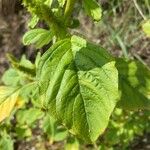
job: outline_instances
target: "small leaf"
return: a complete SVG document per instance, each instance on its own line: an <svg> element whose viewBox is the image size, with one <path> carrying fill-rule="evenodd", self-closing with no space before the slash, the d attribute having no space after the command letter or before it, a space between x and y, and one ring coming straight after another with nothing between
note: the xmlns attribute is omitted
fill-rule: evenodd
<svg viewBox="0 0 150 150"><path fill-rule="evenodd" d="M60 7L63 7L65 4L66 0L58 0Z"/></svg>
<svg viewBox="0 0 150 150"><path fill-rule="evenodd" d="M33 136L32 135L32 133L31 129L27 126L26 125L22 126L18 125L19 126L15 127L15 133L17 134L17 138L21 139L25 138Z"/></svg>
<svg viewBox="0 0 150 150"><path fill-rule="evenodd" d="M36 56L35 63L36 69L38 66L39 62L41 58L41 53L39 51Z"/></svg>
<svg viewBox="0 0 150 150"><path fill-rule="evenodd" d="M118 106L123 108L124 109L134 110L141 109L150 109L150 70L145 66L139 62L137 61L130 60L128 61L124 59L116 59L117 62L116 65L117 68L119 73L119 87L121 96L121 100L118 102Z"/></svg>
<svg viewBox="0 0 150 150"><path fill-rule="evenodd" d="M53 2L53 0L45 0L44 4L45 4L50 7L51 7L51 6Z"/></svg>
<svg viewBox="0 0 150 150"><path fill-rule="evenodd" d="M28 126L32 125L32 124L43 116L43 112L39 109L35 108L31 108L27 110L19 110L17 114L17 119L18 123L22 125L25 124L30 125Z"/></svg>
<svg viewBox="0 0 150 150"><path fill-rule="evenodd" d="M65 150L79 150L79 143L75 138L71 137L69 137L66 144L65 145Z"/></svg>
<svg viewBox="0 0 150 150"><path fill-rule="evenodd" d="M47 114L45 118L44 117L43 125L42 127L44 132L47 134L49 139L50 139L50 143L52 144L54 142L60 141L64 140L67 136L68 135L68 131L57 124L56 120Z"/></svg>
<svg viewBox="0 0 150 150"><path fill-rule="evenodd" d="M102 11L101 6L95 1L97 0L83 0L83 6L86 12L89 16L93 18L93 20L98 21L100 21L102 16Z"/></svg>
<svg viewBox="0 0 150 150"><path fill-rule="evenodd" d="M21 59L21 61L17 60L13 55L9 54L7 56L13 68L17 71L23 74L28 76L29 77L34 77L35 75L35 65L30 62L32 61L27 60L25 56L23 55Z"/></svg>
<svg viewBox="0 0 150 150"><path fill-rule="evenodd" d="M7 87L3 86L0 86L0 122L9 116L15 105L18 99L18 95L19 93L17 89Z"/></svg>
<svg viewBox="0 0 150 150"><path fill-rule="evenodd" d="M29 22L28 25L30 28L34 28L37 24L39 21L39 17L38 19L37 15L33 15L33 16Z"/></svg>
<svg viewBox="0 0 150 150"><path fill-rule="evenodd" d="M23 44L26 45L35 44L36 48L40 48L43 47L43 46L48 44L52 39L54 35L52 34L54 33L48 30L42 29L38 28L40 29L35 29L31 30L26 33L25 34L23 37Z"/></svg>
<svg viewBox="0 0 150 150"><path fill-rule="evenodd" d="M65 39L55 44L43 55L40 61L39 66L37 70L37 78L39 81L40 93L43 107L48 109L49 113L55 117L59 121L63 123L70 131L72 133L76 135L80 138L88 142L92 142L96 140L100 134L102 134L107 126L110 116L116 104L118 97L118 75L114 60L109 53L102 48L98 46L94 45L79 37L74 36L70 39Z"/></svg>
<svg viewBox="0 0 150 150"><path fill-rule="evenodd" d="M0 138L0 150L14 150L13 146L14 148L14 143L10 136L5 133L6 134L1 135L4 137Z"/></svg>
<svg viewBox="0 0 150 150"><path fill-rule="evenodd" d="M8 69L7 72L6 70L2 77L2 81L5 85L10 86L17 86L20 82L20 77L18 73L17 74L16 70L11 68L12 69Z"/></svg>
<svg viewBox="0 0 150 150"><path fill-rule="evenodd" d="M150 36L150 20L148 20L142 24L142 28L144 32L147 36Z"/></svg>

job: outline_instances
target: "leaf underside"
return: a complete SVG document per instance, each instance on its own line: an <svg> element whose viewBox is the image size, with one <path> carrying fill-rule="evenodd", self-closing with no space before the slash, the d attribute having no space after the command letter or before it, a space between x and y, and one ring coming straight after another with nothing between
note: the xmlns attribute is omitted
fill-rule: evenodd
<svg viewBox="0 0 150 150"><path fill-rule="evenodd" d="M89 43L85 40L76 36L72 36L71 39L66 39L58 42L45 53L42 57L40 61L39 66L37 70L37 78L39 81L39 86L42 103L43 107L49 110L50 114L53 116L70 130L70 132L76 135L87 142L91 142L95 141L98 137L103 132L106 127L108 123L109 118L115 106L118 95L118 73L115 67L115 63L112 57L102 48L95 45Z"/></svg>

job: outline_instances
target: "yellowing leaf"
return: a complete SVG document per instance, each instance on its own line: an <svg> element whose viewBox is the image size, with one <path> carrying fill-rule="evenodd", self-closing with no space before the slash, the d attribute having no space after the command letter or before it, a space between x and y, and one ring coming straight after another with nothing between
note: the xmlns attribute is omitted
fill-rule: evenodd
<svg viewBox="0 0 150 150"><path fill-rule="evenodd" d="M18 98L18 94L19 94L18 90L8 87L4 86L0 86L0 122L9 116L12 110L13 109Z"/></svg>
<svg viewBox="0 0 150 150"><path fill-rule="evenodd" d="M25 102L23 98L19 96L17 99L16 104L15 102L15 107L18 109L24 106Z"/></svg>
<svg viewBox="0 0 150 150"><path fill-rule="evenodd" d="M150 37L150 20L148 20L142 24L142 28L145 34Z"/></svg>

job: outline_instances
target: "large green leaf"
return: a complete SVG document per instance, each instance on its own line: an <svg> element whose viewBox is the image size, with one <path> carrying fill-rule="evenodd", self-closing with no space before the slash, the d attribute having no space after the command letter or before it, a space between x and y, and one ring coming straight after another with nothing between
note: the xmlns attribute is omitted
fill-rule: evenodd
<svg viewBox="0 0 150 150"><path fill-rule="evenodd" d="M108 123L111 114L115 106L118 96L118 73L115 67L115 63L112 57L102 48L95 45L89 43L85 40L76 36L58 42L43 55L40 61L39 66L37 73L37 78L39 81L40 92L43 106L44 108L49 110L49 112L65 125L72 133L76 135L80 138L88 142L95 141L101 133L103 133Z"/></svg>
<svg viewBox="0 0 150 150"><path fill-rule="evenodd" d="M117 59L116 67L117 67L119 74L119 87L121 96L121 100L119 101L118 106L123 108L126 109L150 109L150 70L145 66L139 62L138 61L134 61L132 60L128 61L124 59Z"/></svg>

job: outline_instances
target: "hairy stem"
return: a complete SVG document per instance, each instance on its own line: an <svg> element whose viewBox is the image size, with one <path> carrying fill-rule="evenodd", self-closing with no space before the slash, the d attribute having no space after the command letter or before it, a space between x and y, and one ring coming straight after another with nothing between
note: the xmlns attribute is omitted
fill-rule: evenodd
<svg viewBox="0 0 150 150"><path fill-rule="evenodd" d="M63 23L56 19L56 18L51 10L45 5L41 10L42 10L43 18L52 29L54 30L55 34L58 39L62 39L66 37L67 35L67 29L64 25Z"/></svg>

